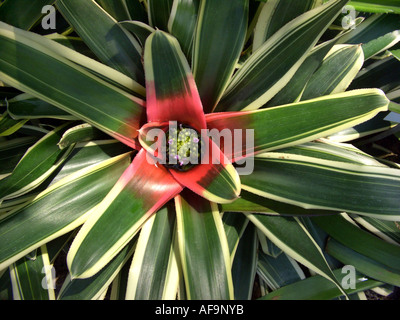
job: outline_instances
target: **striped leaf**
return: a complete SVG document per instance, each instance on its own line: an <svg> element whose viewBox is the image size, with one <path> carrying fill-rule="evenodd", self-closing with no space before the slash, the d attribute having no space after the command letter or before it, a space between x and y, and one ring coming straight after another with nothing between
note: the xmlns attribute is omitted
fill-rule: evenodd
<svg viewBox="0 0 400 320"><path fill-rule="evenodd" d="M304 273L297 262L292 258L285 253L281 254L276 257L273 257L262 252L258 252L258 257L257 272L266 283L271 290L276 290L280 288L304 279L305 279Z"/></svg>
<svg viewBox="0 0 400 320"><path fill-rule="evenodd" d="M260 298L260 300L329 300L341 297L343 294L332 282L319 275L315 275L306 279L288 285L274 291ZM346 289L347 294L351 294L356 292L360 292L380 286L382 282L371 279L365 279L361 273L355 273L356 279L355 288ZM342 269L333 270L334 275L339 279L343 279L346 274L342 272Z"/></svg>
<svg viewBox="0 0 400 320"><path fill-rule="evenodd" d="M100 4L104 9L106 11L115 19L119 21L124 20L132 20L146 22L147 24L147 14L141 0L96 0L96 2Z"/></svg>
<svg viewBox="0 0 400 320"><path fill-rule="evenodd" d="M118 1L112 0L113 1L107 0L96 0L97 3L101 5L104 10L111 15L114 19L118 21L125 20L132 20L127 6L126 0L116 0Z"/></svg>
<svg viewBox="0 0 400 320"><path fill-rule="evenodd" d="M125 246L117 256L103 269L99 273L88 279L71 279L70 274L68 274L63 284L57 297L58 300L95 300L101 298L102 294L116 277L123 267L132 256L137 240L135 237L129 244Z"/></svg>
<svg viewBox="0 0 400 320"><path fill-rule="evenodd" d="M255 226L252 224L248 224L239 242L232 265L232 274L235 296L235 300L250 300L252 296L256 273L257 264L258 240Z"/></svg>
<svg viewBox="0 0 400 320"><path fill-rule="evenodd" d="M308 53L306 58L299 68L284 88L279 91L263 108L277 106L291 103L299 101L304 88L311 77L321 64L323 60L326 55L332 48L338 40L338 38L334 38L334 39L324 42L321 44L316 46Z"/></svg>
<svg viewBox="0 0 400 320"><path fill-rule="evenodd" d="M55 300L55 291L54 293L56 277L55 270L50 263L46 246L43 245L35 251L35 255L31 257L28 255L18 260L10 266L10 274L13 292L13 300Z"/></svg>
<svg viewBox="0 0 400 320"><path fill-rule="evenodd" d="M220 214L215 205L189 192L184 192L175 198L175 204L177 216L177 231L179 247L180 259L182 266L185 283L187 299L195 300L200 299L217 299L222 300L233 299L233 285L232 281L230 253Z"/></svg>
<svg viewBox="0 0 400 320"><path fill-rule="evenodd" d="M392 47L400 41L400 27L399 25L399 30L396 30L369 42L363 45L363 50L365 58L365 60L378 54Z"/></svg>
<svg viewBox="0 0 400 320"><path fill-rule="evenodd" d="M400 246L390 243L378 238L367 231L361 229L345 219L342 215L336 215L335 216L317 217L312 218L313 221L333 238L347 247L388 267L397 269L400 274Z"/></svg>
<svg viewBox="0 0 400 320"><path fill-rule="evenodd" d="M6 0L1 3L0 8L0 20L6 23L11 24L16 27L23 29L28 30L35 25L35 24L45 12L42 12L43 7L47 5L52 5L56 0L47 0L29 1L29 2L22 0Z"/></svg>
<svg viewBox="0 0 400 320"><path fill-rule="evenodd" d="M114 68L142 84L144 83L144 76L141 61L141 49L139 44L135 38L119 25L117 21L108 14L93 0L83 2L78 0L61 0L57 2L57 8L83 40L102 62Z"/></svg>
<svg viewBox="0 0 400 320"><path fill-rule="evenodd" d="M57 144L65 130L68 128L69 124L67 123L60 126L46 135L31 147L24 155L15 168L10 176L0 181L0 201L7 199L14 198L27 193L31 191L41 184L46 179L64 162L71 152L74 147L74 144L64 150L60 150Z"/></svg>
<svg viewBox="0 0 400 320"><path fill-rule="evenodd" d="M154 29L148 25L140 21L123 21L119 23L122 26L127 30L136 36L142 46L143 47L148 36L156 30Z"/></svg>
<svg viewBox="0 0 400 320"><path fill-rule="evenodd" d="M233 212L224 212L222 216L222 221L224 225L225 233L227 238L230 254L231 252L231 261L233 261L237 248L240 239L244 232L249 221L244 215L239 213Z"/></svg>
<svg viewBox="0 0 400 320"><path fill-rule="evenodd" d="M333 161L297 155L292 155L281 153L265 153L255 159L254 170L251 175L241 177L243 189L264 197L309 209L322 209L351 212L389 220L398 220L400 212L398 197L400 190L400 170L378 166L370 166Z"/></svg>
<svg viewBox="0 0 400 320"><path fill-rule="evenodd" d="M63 110L56 107L48 103L29 94L22 94L13 98L7 102L7 109L12 118L17 120L20 119L29 119L52 118L64 120L76 120L76 117Z"/></svg>
<svg viewBox="0 0 400 320"><path fill-rule="evenodd" d="M126 295L126 300L172 300L176 297L179 279L178 267L176 257L174 241L175 233L175 210L170 206L165 206L150 218L146 222L142 228L138 241L134 256L130 267Z"/></svg>
<svg viewBox="0 0 400 320"><path fill-rule="evenodd" d="M28 32L13 28L0 22L0 44L7 54L2 56L0 60L0 79L18 88L62 109L91 124L131 146L136 147L135 139L141 120L144 115L143 101L110 84L54 52L48 45L50 40ZM47 66L45 71L40 67L42 63ZM35 64L30 63L31 59L36 60ZM29 58L15 59L22 56Z"/></svg>
<svg viewBox="0 0 400 320"><path fill-rule="evenodd" d="M129 163L129 154L124 154L85 168L65 177L42 192L24 207L16 210L0 221L0 240L2 244L0 248L0 270L8 266L33 250L50 241L77 228L87 219L108 192ZM68 202L68 215L59 208L64 208Z"/></svg>
<svg viewBox="0 0 400 320"><path fill-rule="evenodd" d="M330 210L314 209L305 209L301 207L278 201L273 200L242 189L240 196L238 199L230 203L220 204L221 212L230 212L257 213L263 213L271 215L279 215L302 216L324 215L328 215L333 214L338 212Z"/></svg>
<svg viewBox="0 0 400 320"><path fill-rule="evenodd" d="M156 31L146 39L144 58L144 62L146 77L146 102L147 120L150 122L163 122L176 121L190 126L199 131L206 128L202 104L188 63L180 47L178 42L173 36L161 31Z"/></svg>
<svg viewBox="0 0 400 320"><path fill-rule="evenodd" d="M325 139L326 140L312 142L291 147L279 150L281 152L291 154L295 154L304 156L313 157L317 159L344 162L349 163L366 165L375 166L379 166L386 167L381 162L370 155L364 152L350 144L340 143L336 143Z"/></svg>
<svg viewBox="0 0 400 320"><path fill-rule="evenodd" d="M9 136L13 134L19 130L27 121L27 119L25 120L17 120L13 119L7 111L0 116L0 137L7 136Z"/></svg>
<svg viewBox="0 0 400 320"><path fill-rule="evenodd" d="M95 128L89 124L83 123L68 129L63 134L58 143L59 149L63 149L73 144L87 141L96 140L106 139L108 137L104 133Z"/></svg>
<svg viewBox="0 0 400 320"><path fill-rule="evenodd" d="M347 89L350 84L361 68L364 62L364 57L362 48L358 45L335 45L324 59L321 65L310 78L305 87L300 100L307 100L327 95L343 92Z"/></svg>
<svg viewBox="0 0 400 320"><path fill-rule="evenodd" d="M334 0L307 12L288 23L271 37L257 50L245 62L232 79L215 111L225 111L254 110L259 108L266 103L286 85L306 58L308 53L314 46L320 37L340 12L341 8L348 2L345 0ZM288 47L294 48L295 46L296 50L287 50ZM281 59L284 55L285 59Z"/></svg>
<svg viewBox="0 0 400 320"><path fill-rule="evenodd" d="M395 0L357 0L355 1L351 1L350 0L349 5L353 6L356 10L363 12L384 13L393 13L400 14L400 4Z"/></svg>
<svg viewBox="0 0 400 320"><path fill-rule="evenodd" d="M172 5L171 14L168 23L168 30L173 36L177 38L183 51L189 62L191 61L192 47L193 43L193 39L198 13L200 0L174 0Z"/></svg>
<svg viewBox="0 0 400 320"><path fill-rule="evenodd" d="M257 50L260 46L276 32L287 23L309 10L323 3L321 0L309 0L303 1L291 0L287 1L275 0L271 1L267 1L262 10L259 16L257 23L255 27L253 45L253 51Z"/></svg>
<svg viewBox="0 0 400 320"><path fill-rule="evenodd" d="M297 218L277 216L246 214L249 219L280 249L298 262L314 271L320 275L334 283L340 291L344 293L338 281L332 272L320 248L301 221Z"/></svg>
<svg viewBox="0 0 400 320"><path fill-rule="evenodd" d="M226 148L222 144L221 149L229 159L235 161L241 157L281 148L314 140L354 126L372 118L379 112L387 110L389 102L381 90L356 90L348 92L326 96L293 104L253 111L217 113L206 115L208 129L229 130L234 133L234 129L241 129L242 133L232 139L234 148ZM253 141L254 147L250 144L252 136L248 137L243 132L249 130L254 134Z"/></svg>
<svg viewBox="0 0 400 320"><path fill-rule="evenodd" d="M168 30L168 21L170 16L173 3L174 0L147 0L148 8L148 16L149 24L153 27L166 31Z"/></svg>
<svg viewBox="0 0 400 320"><path fill-rule="evenodd" d="M182 190L181 186L175 181L165 168L161 166L157 167L148 163L146 152L142 149L135 157L131 164L125 171L112 189L97 207L95 212L83 226L72 244L68 254L67 261L72 278L87 278L93 276L105 266L135 235L139 231L143 224L151 215Z"/></svg>
<svg viewBox="0 0 400 320"><path fill-rule="evenodd" d="M0 161L2 164L0 167L0 178L5 174L7 175L12 172L16 165L18 163L29 147L33 145L33 144L39 139L35 137L31 137L21 137L8 140L4 141L0 141Z"/></svg>
<svg viewBox="0 0 400 320"><path fill-rule="evenodd" d="M198 20L194 37L192 70L206 114L214 109L221 97L235 69L235 66L239 59L244 43L247 27L249 0L232 0L228 1L218 0L203 0L200 4Z"/></svg>
<svg viewBox="0 0 400 320"><path fill-rule="evenodd" d="M400 237L399 226L398 222L394 221L388 221L369 217L363 216L363 217L355 215L351 217L361 226L370 232L387 242L395 244L400 245Z"/></svg>
<svg viewBox="0 0 400 320"><path fill-rule="evenodd" d="M399 286L400 282L400 272L398 268L396 270L395 266L388 266L384 264L380 263L373 259L363 255L357 252L342 244L338 241L334 239L329 239L325 249L327 253L344 264L347 265L352 265L358 271L373 279L397 286Z"/></svg>

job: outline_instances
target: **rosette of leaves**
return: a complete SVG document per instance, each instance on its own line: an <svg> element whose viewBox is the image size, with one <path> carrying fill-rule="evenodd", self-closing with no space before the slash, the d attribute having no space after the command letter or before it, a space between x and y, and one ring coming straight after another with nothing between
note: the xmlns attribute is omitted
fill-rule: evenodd
<svg viewBox="0 0 400 320"><path fill-rule="evenodd" d="M1 172L0 189L0 290L3 299L287 299L325 299L363 297L363 291L373 288L384 295L400 284L400 256L398 222L400 218L400 176L398 164L380 156L384 147L364 142L392 135L396 123L386 117L399 111L398 41L400 29L396 3L350 2L343 0L320 1L190 0L89 0L27 1L5 0L0 2L0 96L1 100L0 141ZM211 152L199 155L197 164L186 166L183 159L189 139L178 143L168 134L177 163L161 163L147 134L154 128L167 133L171 120L179 124L178 131L227 130L235 141L192 140ZM56 30L44 22L54 19ZM251 166L251 171L241 174L244 166Z"/></svg>

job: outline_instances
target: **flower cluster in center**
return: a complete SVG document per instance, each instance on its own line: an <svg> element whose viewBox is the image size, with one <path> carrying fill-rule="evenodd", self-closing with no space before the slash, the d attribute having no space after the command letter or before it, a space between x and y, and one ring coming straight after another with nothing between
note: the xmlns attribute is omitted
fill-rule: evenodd
<svg viewBox="0 0 400 320"><path fill-rule="evenodd" d="M181 124L174 126L170 126L167 133L166 154L168 160L166 164L166 167L175 169L181 171L187 171L200 162L204 144L196 130L187 125Z"/></svg>

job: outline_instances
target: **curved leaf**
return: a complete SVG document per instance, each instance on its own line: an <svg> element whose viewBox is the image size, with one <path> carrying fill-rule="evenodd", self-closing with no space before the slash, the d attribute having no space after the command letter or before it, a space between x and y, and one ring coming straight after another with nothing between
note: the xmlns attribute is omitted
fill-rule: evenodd
<svg viewBox="0 0 400 320"><path fill-rule="evenodd" d="M172 7L171 14L168 23L168 29L171 34L177 38L182 48L182 50L190 63L191 60L192 49L194 33L198 14L199 4L200 0L174 0Z"/></svg>
<svg viewBox="0 0 400 320"><path fill-rule="evenodd" d="M6 199L14 198L27 193L31 191L39 185L46 179L64 162L71 152L74 146L73 145L61 151L57 144L62 135L69 125L69 123L65 123L46 135L31 147L25 154L14 169L12 174L5 179L0 181L0 201Z"/></svg>
<svg viewBox="0 0 400 320"><path fill-rule="evenodd" d="M387 110L389 102L381 90L358 90L325 96L310 100L286 105L253 111L229 112L210 114L206 116L207 125L209 129L217 129L219 133L226 129L231 132L232 146L222 144L221 149L229 159L236 161L242 157L249 157L253 154L277 149L314 140L354 126L372 118L379 112Z"/></svg>
<svg viewBox="0 0 400 320"><path fill-rule="evenodd" d="M347 2L347 0L333 0L301 15L284 26L249 57L234 76L228 86L220 102L216 107L216 111L227 111L254 110L259 108L266 103L286 85L306 58L308 53L314 46L322 34L339 14L341 9ZM296 48L296 50L291 50L288 48Z"/></svg>
<svg viewBox="0 0 400 320"><path fill-rule="evenodd" d="M136 138L145 110L143 101L127 93L96 76L51 50L47 44L52 41L32 33L17 29L0 22L0 43L6 54L0 56L0 79L57 107L91 124L114 137L133 147L137 146ZM45 72L41 66L46 65ZM31 63L31 58L37 62Z"/></svg>
<svg viewBox="0 0 400 320"><path fill-rule="evenodd" d="M29 2L22 0L6 0L1 3L0 10L0 21L10 24L14 26L22 29L29 30L39 19L43 15L42 8L47 5L52 5L56 0L45 0L29 1Z"/></svg>
<svg viewBox="0 0 400 320"><path fill-rule="evenodd" d="M370 166L340 162L302 156L277 153L265 153L255 158L255 171L250 175L241 177L243 189L261 196L307 208L315 208L351 212L389 220L399 219L400 213L400 204L398 200L398 195L400 191L400 170L378 166Z"/></svg>
<svg viewBox="0 0 400 320"><path fill-rule="evenodd" d="M135 157L131 164L99 205L96 211L83 226L74 240L68 253L67 262L72 278L87 278L96 274L129 242L140 229L145 221L157 210L183 189L172 177L164 167L157 167L148 163L146 152L142 149Z"/></svg>
<svg viewBox="0 0 400 320"><path fill-rule="evenodd" d="M323 60L321 66L316 70L307 83L301 96L301 100L307 100L319 97L321 96L344 92L350 84L361 68L364 62L364 57L362 48L358 45L335 45Z"/></svg>
<svg viewBox="0 0 400 320"><path fill-rule="evenodd" d="M172 300L176 298L179 280L179 276L174 243L175 231L175 212L172 207L167 205L147 220L142 228L129 272L125 299L144 300L162 300L160 299Z"/></svg>
<svg viewBox="0 0 400 320"><path fill-rule="evenodd" d="M335 284L340 291L344 293L338 281L332 272L321 250L306 228L300 220L296 218L275 216L246 214L249 219L280 249L298 262L309 268Z"/></svg>
<svg viewBox="0 0 400 320"><path fill-rule="evenodd" d="M59 0L57 3L57 8L66 19L70 23L86 44L96 55L102 62L116 69L140 83L144 83L144 76L141 61L141 49L138 41L124 29L93 0L86 1L74 0Z"/></svg>
<svg viewBox="0 0 400 320"><path fill-rule="evenodd" d="M218 0L203 0L200 4L198 20L194 37L192 67L193 73L206 114L212 111L220 99L235 69L235 65L239 59L244 43L247 28L248 12L248 0L232 0L228 1Z"/></svg>
<svg viewBox="0 0 400 320"><path fill-rule="evenodd" d="M2 244L0 248L0 270L4 268L43 244L80 226L89 216L111 188L119 176L128 165L129 154L124 154L94 165L90 166L76 172L64 178L42 192L25 206L12 212L4 219L0 221L0 240ZM68 203L68 214L61 210Z"/></svg>
<svg viewBox="0 0 400 320"><path fill-rule="evenodd" d="M266 2L263 7L254 30L253 51L257 50L260 46L276 32L287 23L316 6L322 4L322 1L318 0L307 0L303 1L293 0L287 0L283 1L279 0L271 0Z"/></svg>
<svg viewBox="0 0 400 320"><path fill-rule="evenodd" d="M189 192L184 191L181 195L175 197L175 204L177 215L177 231L181 264L183 269L187 298L192 300L203 299L215 299L222 300L233 299L233 287L231 269L230 253L220 214L214 204Z"/></svg>

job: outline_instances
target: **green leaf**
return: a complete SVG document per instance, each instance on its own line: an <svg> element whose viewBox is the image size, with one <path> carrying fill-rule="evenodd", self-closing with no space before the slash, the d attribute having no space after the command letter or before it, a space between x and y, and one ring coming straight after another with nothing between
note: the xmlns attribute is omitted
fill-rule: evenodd
<svg viewBox="0 0 400 320"><path fill-rule="evenodd" d="M19 137L21 138L16 138L0 142L0 161L2 164L0 168L0 176L6 174L11 173L16 165L22 157L28 148L36 142L39 139L35 137Z"/></svg>
<svg viewBox="0 0 400 320"><path fill-rule="evenodd" d="M307 216L318 215L322 215L333 214L337 211L324 210L312 209L305 209L298 206L293 205L282 202L277 201L261 196L255 194L244 190L241 191L240 198L230 203L224 204L219 205L222 212L233 212L237 213L241 212L246 213L263 213L273 215Z"/></svg>
<svg viewBox="0 0 400 320"><path fill-rule="evenodd" d="M388 266L378 262L353 250L337 241L333 239L329 239L325 249L327 253L338 260L347 265L352 265L358 271L373 279L397 286L400 286L400 272L392 266Z"/></svg>
<svg viewBox="0 0 400 320"><path fill-rule="evenodd" d="M237 160L244 156L248 157L253 154L278 149L310 141L330 135L342 130L353 127L372 118L380 111L386 111L389 102L381 90L357 90L325 96L311 100L270 108L253 111L209 114L206 118L209 130L217 129L221 132L228 129L233 131L237 129L246 130L246 135L242 134L238 137L232 137L234 148L228 144L226 149L223 143L221 149L229 159ZM250 142L252 137L254 146Z"/></svg>
<svg viewBox="0 0 400 320"><path fill-rule="evenodd" d="M233 0L228 1L203 0L200 5L198 20L194 37L192 70L206 114L214 109L221 97L235 69L235 66L239 58L243 47L247 29L248 11L248 0Z"/></svg>
<svg viewBox="0 0 400 320"><path fill-rule="evenodd" d="M46 179L64 162L71 152L74 146L68 148L63 150L60 150L57 144L63 133L69 125L69 123L65 123L46 135L31 147L24 155L15 168L10 176L0 181L0 201L6 199L14 198L27 193L33 190L38 186Z"/></svg>
<svg viewBox="0 0 400 320"><path fill-rule="evenodd" d="M124 172L107 195L97 207L95 212L89 218L82 227L73 242L67 256L67 262L72 278L87 278L93 276L115 257L118 253L135 235L139 231L146 220L169 200L182 190L181 186L174 180L164 166L157 167L148 163L146 152L142 149L135 157L130 165Z"/></svg>
<svg viewBox="0 0 400 320"><path fill-rule="evenodd" d="M307 83L301 96L301 100L307 100L319 97L321 96L344 92L348 87L361 68L364 62L364 58L363 51L360 45L335 45L323 60L321 66L316 70Z"/></svg>
<svg viewBox="0 0 400 320"><path fill-rule="evenodd" d="M96 0L96 2L102 6L105 11L111 15L114 19L118 21L125 20L134 20L130 17L130 13L128 9L126 0Z"/></svg>
<svg viewBox="0 0 400 320"><path fill-rule="evenodd" d="M112 139L107 140L101 140L77 143L70 156L63 164L54 177L50 177L51 180L49 186L54 184L63 178L80 170L99 163L128 152L132 151L130 148L116 140Z"/></svg>
<svg viewBox="0 0 400 320"><path fill-rule="evenodd" d="M274 0L272 1L268 1L263 7L254 30L253 51L257 50L261 45L283 26L300 15L322 3L322 1L316 0L307 0L303 1L293 0Z"/></svg>
<svg viewBox="0 0 400 320"><path fill-rule="evenodd" d="M342 292L330 281L319 275L315 275L306 279L288 285L274 291L260 298L262 300L329 300L343 296ZM347 294L358 292L360 292L380 286L383 283L372 279L365 279L361 273L355 273L356 281L354 289L346 289ZM333 270L334 275L339 279L343 277L342 269Z"/></svg>
<svg viewBox="0 0 400 320"><path fill-rule="evenodd" d="M127 30L135 35L143 47L144 47L146 40L149 35L155 31L156 30L142 22L138 21L124 21L120 22L121 27L122 26Z"/></svg>
<svg viewBox="0 0 400 320"><path fill-rule="evenodd" d="M254 110L259 108L266 103L286 85L306 58L308 53L314 46L320 37L337 16L342 8L347 2L346 0L331 1L301 15L287 24L277 32L247 59L232 79L215 111L223 111ZM290 50L287 48L296 48L296 50Z"/></svg>
<svg viewBox="0 0 400 320"><path fill-rule="evenodd" d="M135 252L129 272L126 295L126 300L175 300L177 292L179 279L178 265L176 261L174 240L175 234L175 223L176 221L175 212L172 206L167 205L147 220L141 230Z"/></svg>
<svg viewBox="0 0 400 320"><path fill-rule="evenodd" d="M321 64L323 60L326 55L332 48L338 40L338 38L334 38L334 39L324 42L321 44L316 46L308 53L306 58L299 68L284 88L279 91L263 108L277 106L291 103L299 101L304 88L309 80L313 74Z"/></svg>
<svg viewBox="0 0 400 320"><path fill-rule="evenodd" d="M103 269L99 273L88 279L74 279L72 280L69 274L65 280L59 293L57 299L60 300L97 300L108 287L123 267L132 256L137 239L135 237L129 244L125 246L117 256Z"/></svg>
<svg viewBox="0 0 400 320"><path fill-rule="evenodd" d="M225 232L227 238L229 249L231 256L231 261L233 261L237 248L240 239L249 221L244 215L239 213L233 212L224 212L222 216L222 221L224 226Z"/></svg>
<svg viewBox="0 0 400 320"><path fill-rule="evenodd" d="M7 0L0 4L0 20L6 23L11 24L16 27L23 29L28 30L36 23L45 12L42 13L42 8L47 5L52 5L56 0L44 0L30 1L28 2L24 0Z"/></svg>
<svg viewBox="0 0 400 320"><path fill-rule="evenodd" d="M370 155L365 153L359 149L350 144L332 142L325 139L326 140L312 142L299 145L279 150L281 152L291 154L295 154L305 156L313 157L317 159L343 162L350 163L386 167L381 162Z"/></svg>
<svg viewBox="0 0 400 320"><path fill-rule="evenodd" d="M173 3L174 0L147 0L148 8L148 18L150 26L166 31L168 30L168 22L170 15Z"/></svg>
<svg viewBox="0 0 400 320"><path fill-rule="evenodd" d="M267 284L272 290L276 290L282 287L301 280L306 278L305 277L304 273L298 264L298 263L285 253L281 254L280 253L277 257L273 257L264 253L259 251L258 256L257 272L260 276Z"/></svg>
<svg viewBox="0 0 400 320"><path fill-rule="evenodd" d="M272 216L256 214L246 214L249 219L278 247L284 252L303 265L309 268L335 284L339 290L343 292L342 288L328 265L320 248L301 221L296 218L277 216Z"/></svg>
<svg viewBox="0 0 400 320"><path fill-rule="evenodd" d="M129 154L124 154L94 165L87 167L64 178L42 192L24 207L16 210L0 221L0 240L2 244L0 248L0 270L9 265L41 245L80 226L95 210L96 205L101 201L127 166L129 161ZM68 215L59 208L64 208L68 203Z"/></svg>
<svg viewBox="0 0 400 320"><path fill-rule="evenodd" d="M108 137L103 133L89 124L84 123L73 127L65 131L60 139L58 143L59 149L63 149L71 145L79 142L83 142L93 140L100 140Z"/></svg>
<svg viewBox="0 0 400 320"><path fill-rule="evenodd" d="M13 291L13 300L55 300L55 295L54 291L55 287L55 275L53 267L50 264L46 246L43 244L33 258L26 256L17 261L10 266L10 273Z"/></svg>
<svg viewBox="0 0 400 320"><path fill-rule="evenodd" d="M17 96L13 98L7 102L7 109L12 118L17 120L22 119L29 119L52 118L66 120L76 120L76 117L63 110L56 107L48 103L29 94L24 93Z"/></svg>
<svg viewBox="0 0 400 320"><path fill-rule="evenodd" d="M388 221L369 217L363 216L352 215L352 218L361 226L378 237L390 243L396 244L400 244L400 235L398 222L394 221Z"/></svg>
<svg viewBox="0 0 400 320"><path fill-rule="evenodd" d="M366 60L390 48L400 40L399 32L400 28L400 23L397 15L389 14L376 14L369 17L353 30L339 39L340 43L353 44L362 44L364 55L364 59Z"/></svg>
<svg viewBox="0 0 400 320"><path fill-rule="evenodd" d="M177 215L177 230L180 256L180 260L182 265L187 298L192 300L203 299L217 299L222 300L233 299L233 285L232 281L230 253L220 214L216 205L190 192L184 192L175 198L175 203Z"/></svg>
<svg viewBox="0 0 400 320"><path fill-rule="evenodd" d="M385 59L372 62L360 71L349 87L350 90L360 88L379 88L385 92L389 92L394 89L400 85L400 80L398 76L397 76L400 71L400 63L395 57L389 57Z"/></svg>
<svg viewBox="0 0 400 320"><path fill-rule="evenodd" d="M388 267L397 269L400 274L400 248L399 246L380 239L366 231L361 229L345 219L342 215L336 215L335 216L317 217L312 218L313 221L333 238L347 247Z"/></svg>
<svg viewBox="0 0 400 320"><path fill-rule="evenodd" d="M11 135L19 130L27 121L27 119L23 120L14 120L6 110L0 117L0 137L4 136L8 136Z"/></svg>
<svg viewBox="0 0 400 320"><path fill-rule="evenodd" d="M66 19L70 23L86 44L96 55L102 62L112 67L130 77L140 83L144 83L144 74L141 62L141 49L137 40L124 29L93 0L88 1L70 0L59 0L57 3L57 8Z"/></svg>
<svg viewBox="0 0 400 320"><path fill-rule="evenodd" d="M0 57L0 79L16 87L64 110L87 122L132 146L136 146L135 138L144 112L143 101L110 84L56 53L48 45L51 40L32 33L17 29L0 22L0 44L7 54ZM41 66L42 64L46 65L46 71ZM32 64L31 59L37 63Z"/></svg>
<svg viewBox="0 0 400 320"><path fill-rule="evenodd" d="M243 189L264 197L309 209L321 209L351 212L383 219L394 220L399 219L400 209L398 198L400 190L400 170L378 166L370 166L333 161L303 156L280 153L265 153L255 158L254 170L251 175L241 177Z"/></svg>
<svg viewBox="0 0 400 320"><path fill-rule="evenodd" d="M371 41L366 44L363 45L363 49L365 57L365 60L378 54L390 48L400 41L400 30L396 30L394 31L389 33L376 39Z"/></svg>
<svg viewBox="0 0 400 320"><path fill-rule="evenodd" d="M350 0L349 5L353 6L357 11L377 13L393 13L400 14L400 5L398 1L396 0L359 0L357 1L351 1Z"/></svg>
<svg viewBox="0 0 400 320"><path fill-rule="evenodd" d="M199 0L174 0L171 11L171 14L168 23L168 30L173 36L177 38L183 51L189 62L191 61L192 48L194 35L198 13L199 7Z"/></svg>
<svg viewBox="0 0 400 320"><path fill-rule="evenodd" d="M390 129L396 125L389 121L385 120L390 112L381 112L371 119L367 121L355 126L351 128L345 129L328 136L327 139L333 142L348 142L370 135L385 131ZM390 108L391 103L389 103Z"/></svg>
<svg viewBox="0 0 400 320"><path fill-rule="evenodd" d="M255 279L257 264L257 256L258 246L257 235L255 226L252 224L248 224L239 242L232 265L232 274L235 296L235 300L250 300L252 296Z"/></svg>

